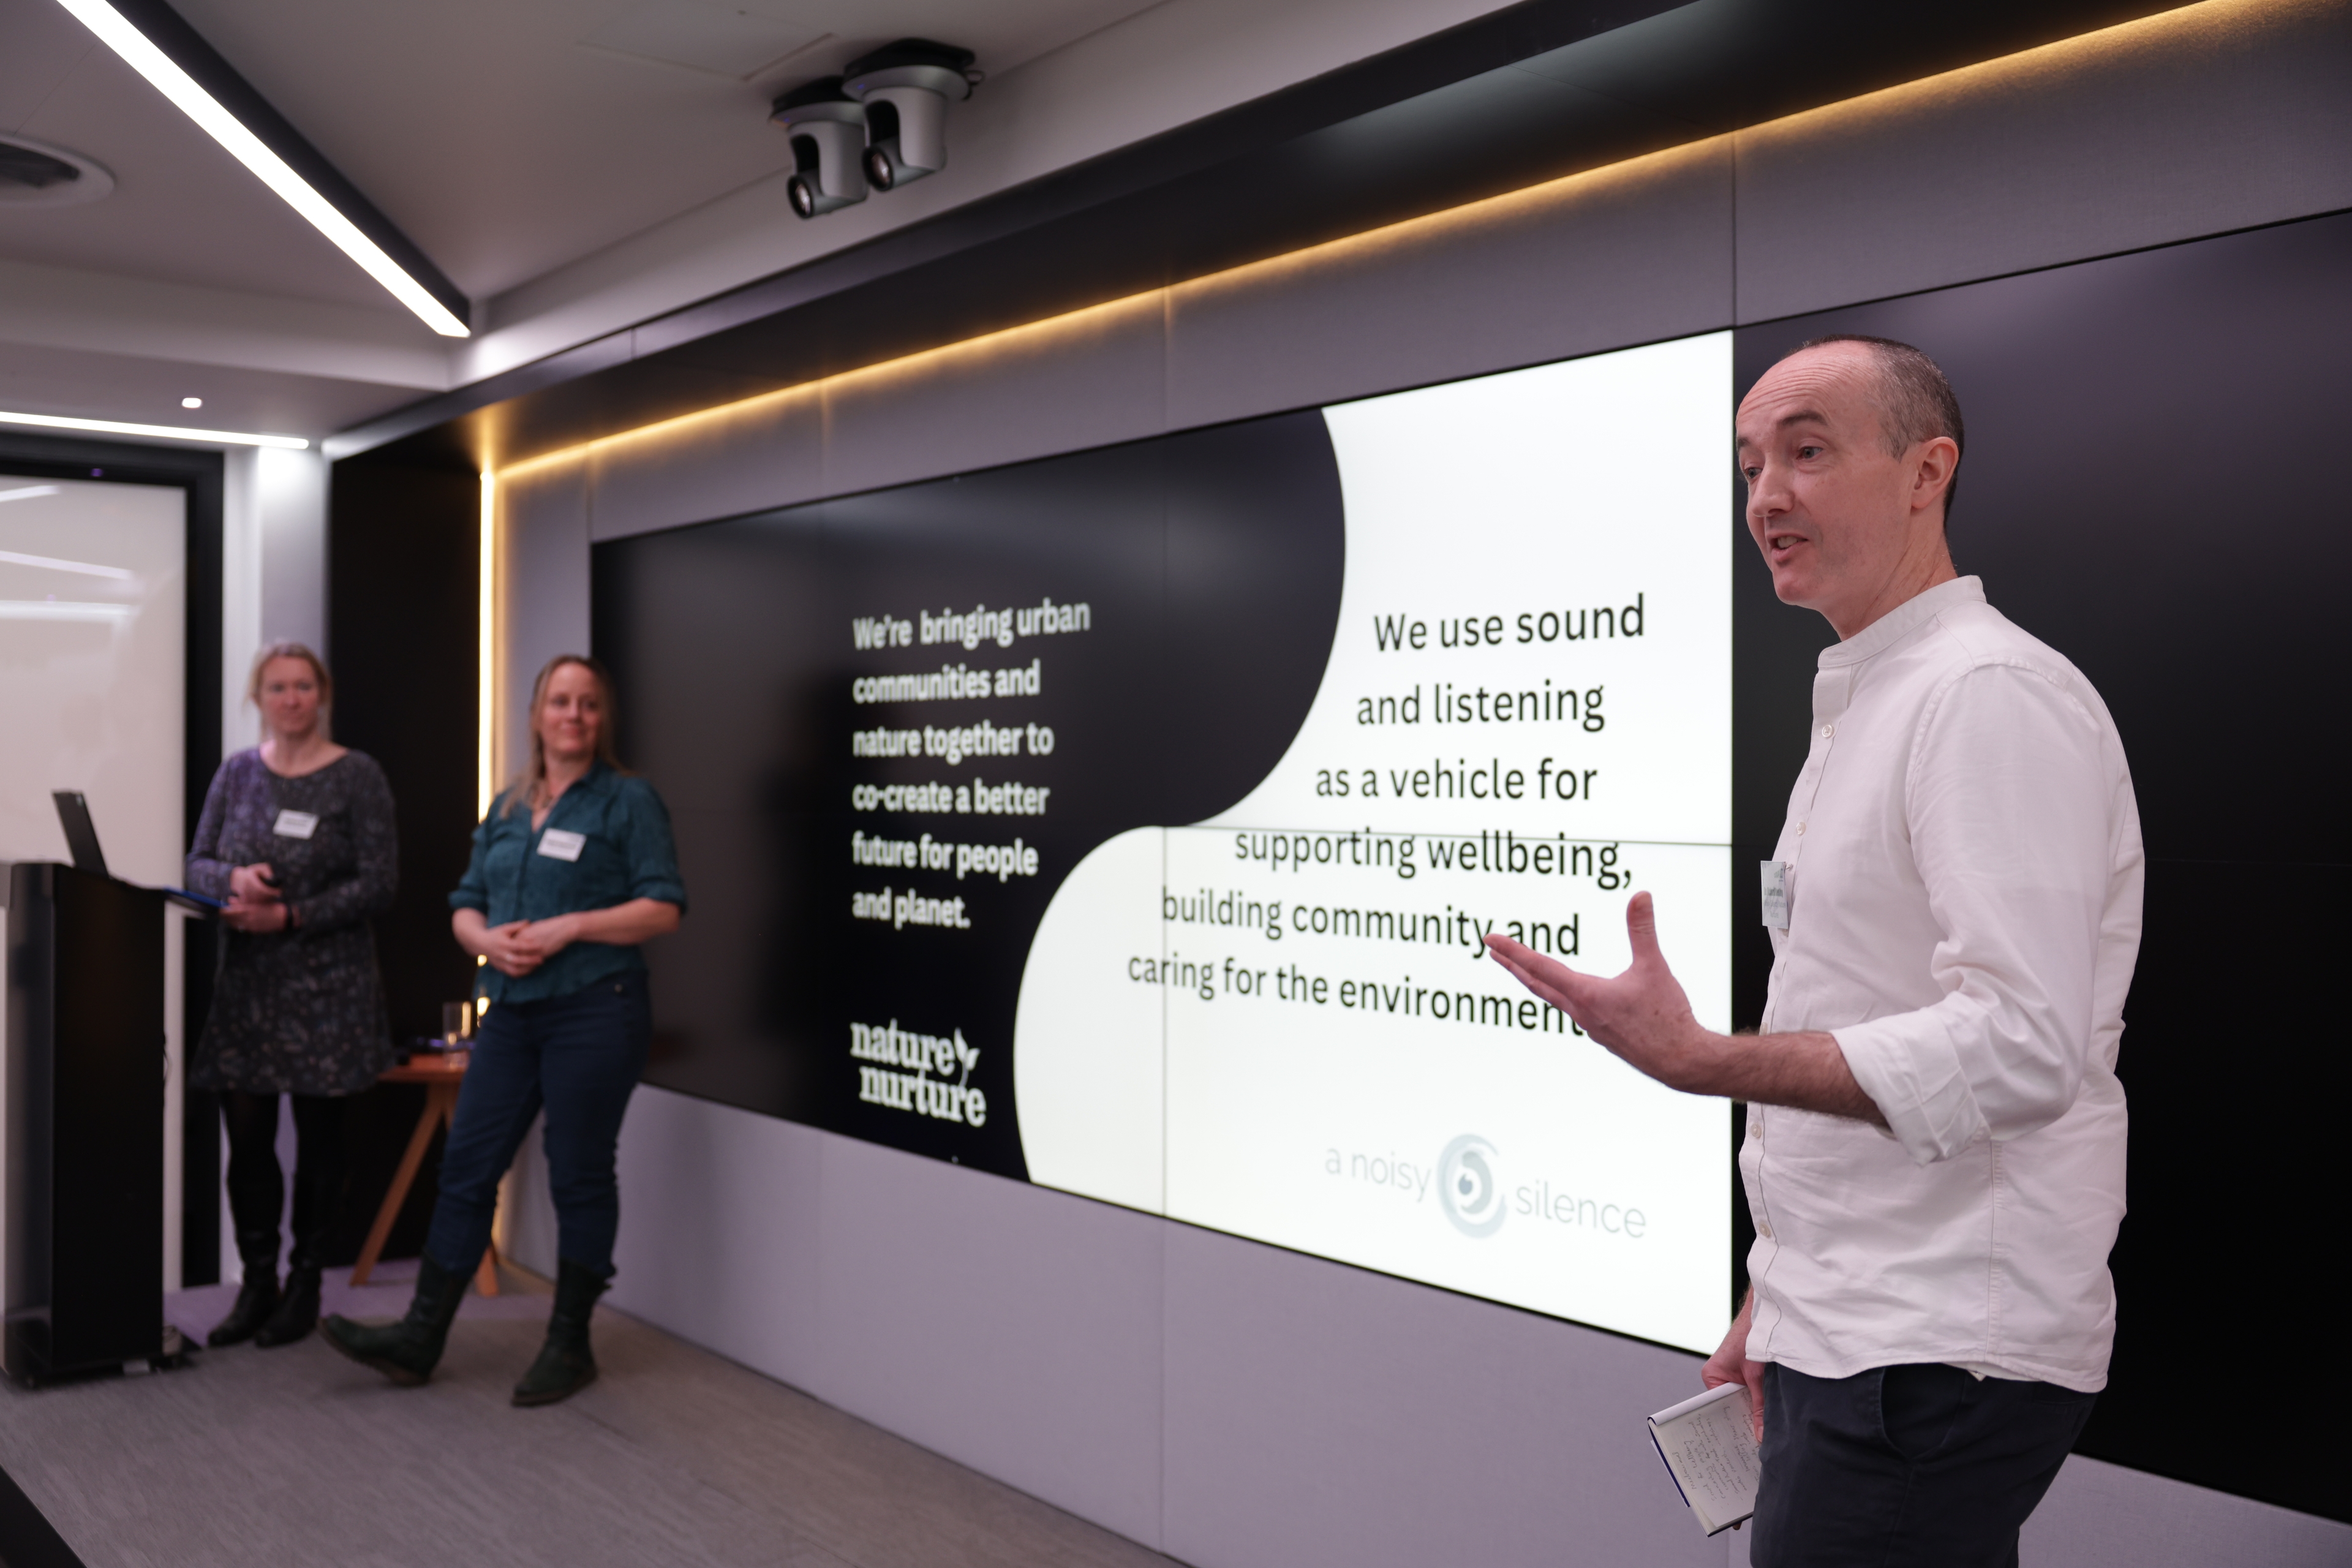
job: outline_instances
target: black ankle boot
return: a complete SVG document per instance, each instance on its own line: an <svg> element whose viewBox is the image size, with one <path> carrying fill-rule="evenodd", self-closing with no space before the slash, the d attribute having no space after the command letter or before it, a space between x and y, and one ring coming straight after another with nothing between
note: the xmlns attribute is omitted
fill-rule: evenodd
<svg viewBox="0 0 2352 1568"><path fill-rule="evenodd" d="M280 1238L275 1226L267 1231L240 1231L237 1237L238 1251L244 1264L244 1281L230 1312L206 1337L207 1347L223 1348L251 1341L269 1320L280 1300L277 1271Z"/></svg>
<svg viewBox="0 0 2352 1568"><path fill-rule="evenodd" d="M469 1278L441 1268L428 1254L421 1258L416 1290L407 1315L397 1322L377 1326L362 1325L338 1314L325 1319L324 1339L341 1354L383 1373L396 1384L410 1387L425 1384L440 1358Z"/></svg>
<svg viewBox="0 0 2352 1568"><path fill-rule="evenodd" d="M223 1348L253 1340L272 1316L280 1298L274 1272L264 1274L248 1271L230 1312L207 1334L205 1343L212 1348Z"/></svg>
<svg viewBox="0 0 2352 1568"><path fill-rule="evenodd" d="M530 1368L513 1389L512 1403L519 1406L538 1406L561 1402L596 1379L598 1372L590 1345L590 1322L594 1303L607 1287L608 1280L583 1265L560 1258L554 1301L545 1343Z"/></svg>
<svg viewBox="0 0 2352 1568"><path fill-rule="evenodd" d="M254 1338L257 1348L274 1348L299 1342L310 1334L320 1319L321 1271L319 1264L298 1262L290 1268L278 1305Z"/></svg>

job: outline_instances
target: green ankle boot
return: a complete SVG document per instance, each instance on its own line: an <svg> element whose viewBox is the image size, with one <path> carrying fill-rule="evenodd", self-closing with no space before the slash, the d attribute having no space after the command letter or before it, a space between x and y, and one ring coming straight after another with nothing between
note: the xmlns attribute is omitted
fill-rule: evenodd
<svg viewBox="0 0 2352 1568"><path fill-rule="evenodd" d="M334 1349L352 1360L379 1371L399 1385L415 1386L425 1383L442 1355L450 1325L458 1309L470 1275L445 1270L428 1254L421 1258L416 1290L407 1315L395 1322L378 1326L362 1325L338 1314L326 1318L322 1335Z"/></svg>
<svg viewBox="0 0 2352 1568"><path fill-rule="evenodd" d="M608 1286L606 1279L571 1260L560 1259L554 1300L546 1340L535 1362L513 1390L512 1402L516 1406L538 1406L561 1402L596 1379L598 1372L590 1345L590 1325L593 1304Z"/></svg>

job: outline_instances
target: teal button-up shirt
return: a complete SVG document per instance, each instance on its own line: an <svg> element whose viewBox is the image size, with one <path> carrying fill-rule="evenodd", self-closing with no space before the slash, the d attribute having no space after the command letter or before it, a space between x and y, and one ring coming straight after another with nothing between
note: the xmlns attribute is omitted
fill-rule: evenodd
<svg viewBox="0 0 2352 1568"><path fill-rule="evenodd" d="M519 802L509 813L502 792L476 830L468 869L450 899L451 907L478 910L491 926L607 908L642 898L675 903L683 914L687 901L666 806L644 778L624 775L600 762L559 797L542 826L534 830L528 805ZM646 967L637 946L575 941L530 974L515 979L484 964L478 971L478 989L495 1001L521 1003L567 995L607 977ZM575 859L548 853L571 842L564 835L577 835L582 841Z"/></svg>

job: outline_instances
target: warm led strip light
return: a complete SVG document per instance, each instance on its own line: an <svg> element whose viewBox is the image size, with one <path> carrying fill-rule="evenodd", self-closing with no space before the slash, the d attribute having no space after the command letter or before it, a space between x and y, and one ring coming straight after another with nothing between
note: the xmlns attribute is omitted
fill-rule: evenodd
<svg viewBox="0 0 2352 1568"><path fill-rule="evenodd" d="M495 792L494 740L496 612L496 482L494 474L486 471L480 477L478 679L478 820L487 816Z"/></svg>
<svg viewBox="0 0 2352 1568"><path fill-rule="evenodd" d="M307 439L289 437L18 413L0 412L0 424L187 440L210 444L224 444L298 450L307 449L311 445Z"/></svg>
<svg viewBox="0 0 2352 1568"><path fill-rule="evenodd" d="M456 337L470 336L467 327L146 37L103 0L59 0L64 6L240 162L437 333Z"/></svg>

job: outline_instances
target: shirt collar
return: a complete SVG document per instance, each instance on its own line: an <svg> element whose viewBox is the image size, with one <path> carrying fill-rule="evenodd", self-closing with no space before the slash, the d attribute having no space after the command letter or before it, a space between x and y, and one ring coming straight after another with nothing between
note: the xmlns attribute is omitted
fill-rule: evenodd
<svg viewBox="0 0 2352 1568"><path fill-rule="evenodd" d="M1893 647L1924 624L1958 604L1986 602L1979 576L1961 576L1926 590L1892 610L1857 634L1822 651L1818 667L1823 670L1861 663Z"/></svg>
<svg viewBox="0 0 2352 1568"><path fill-rule="evenodd" d="M590 769L558 798L551 809L546 822L534 828L530 826L530 812L520 811L528 832L537 832L552 824L554 816L564 807L565 803L576 797L588 798L604 794L618 776L609 765L600 758L593 761Z"/></svg>

